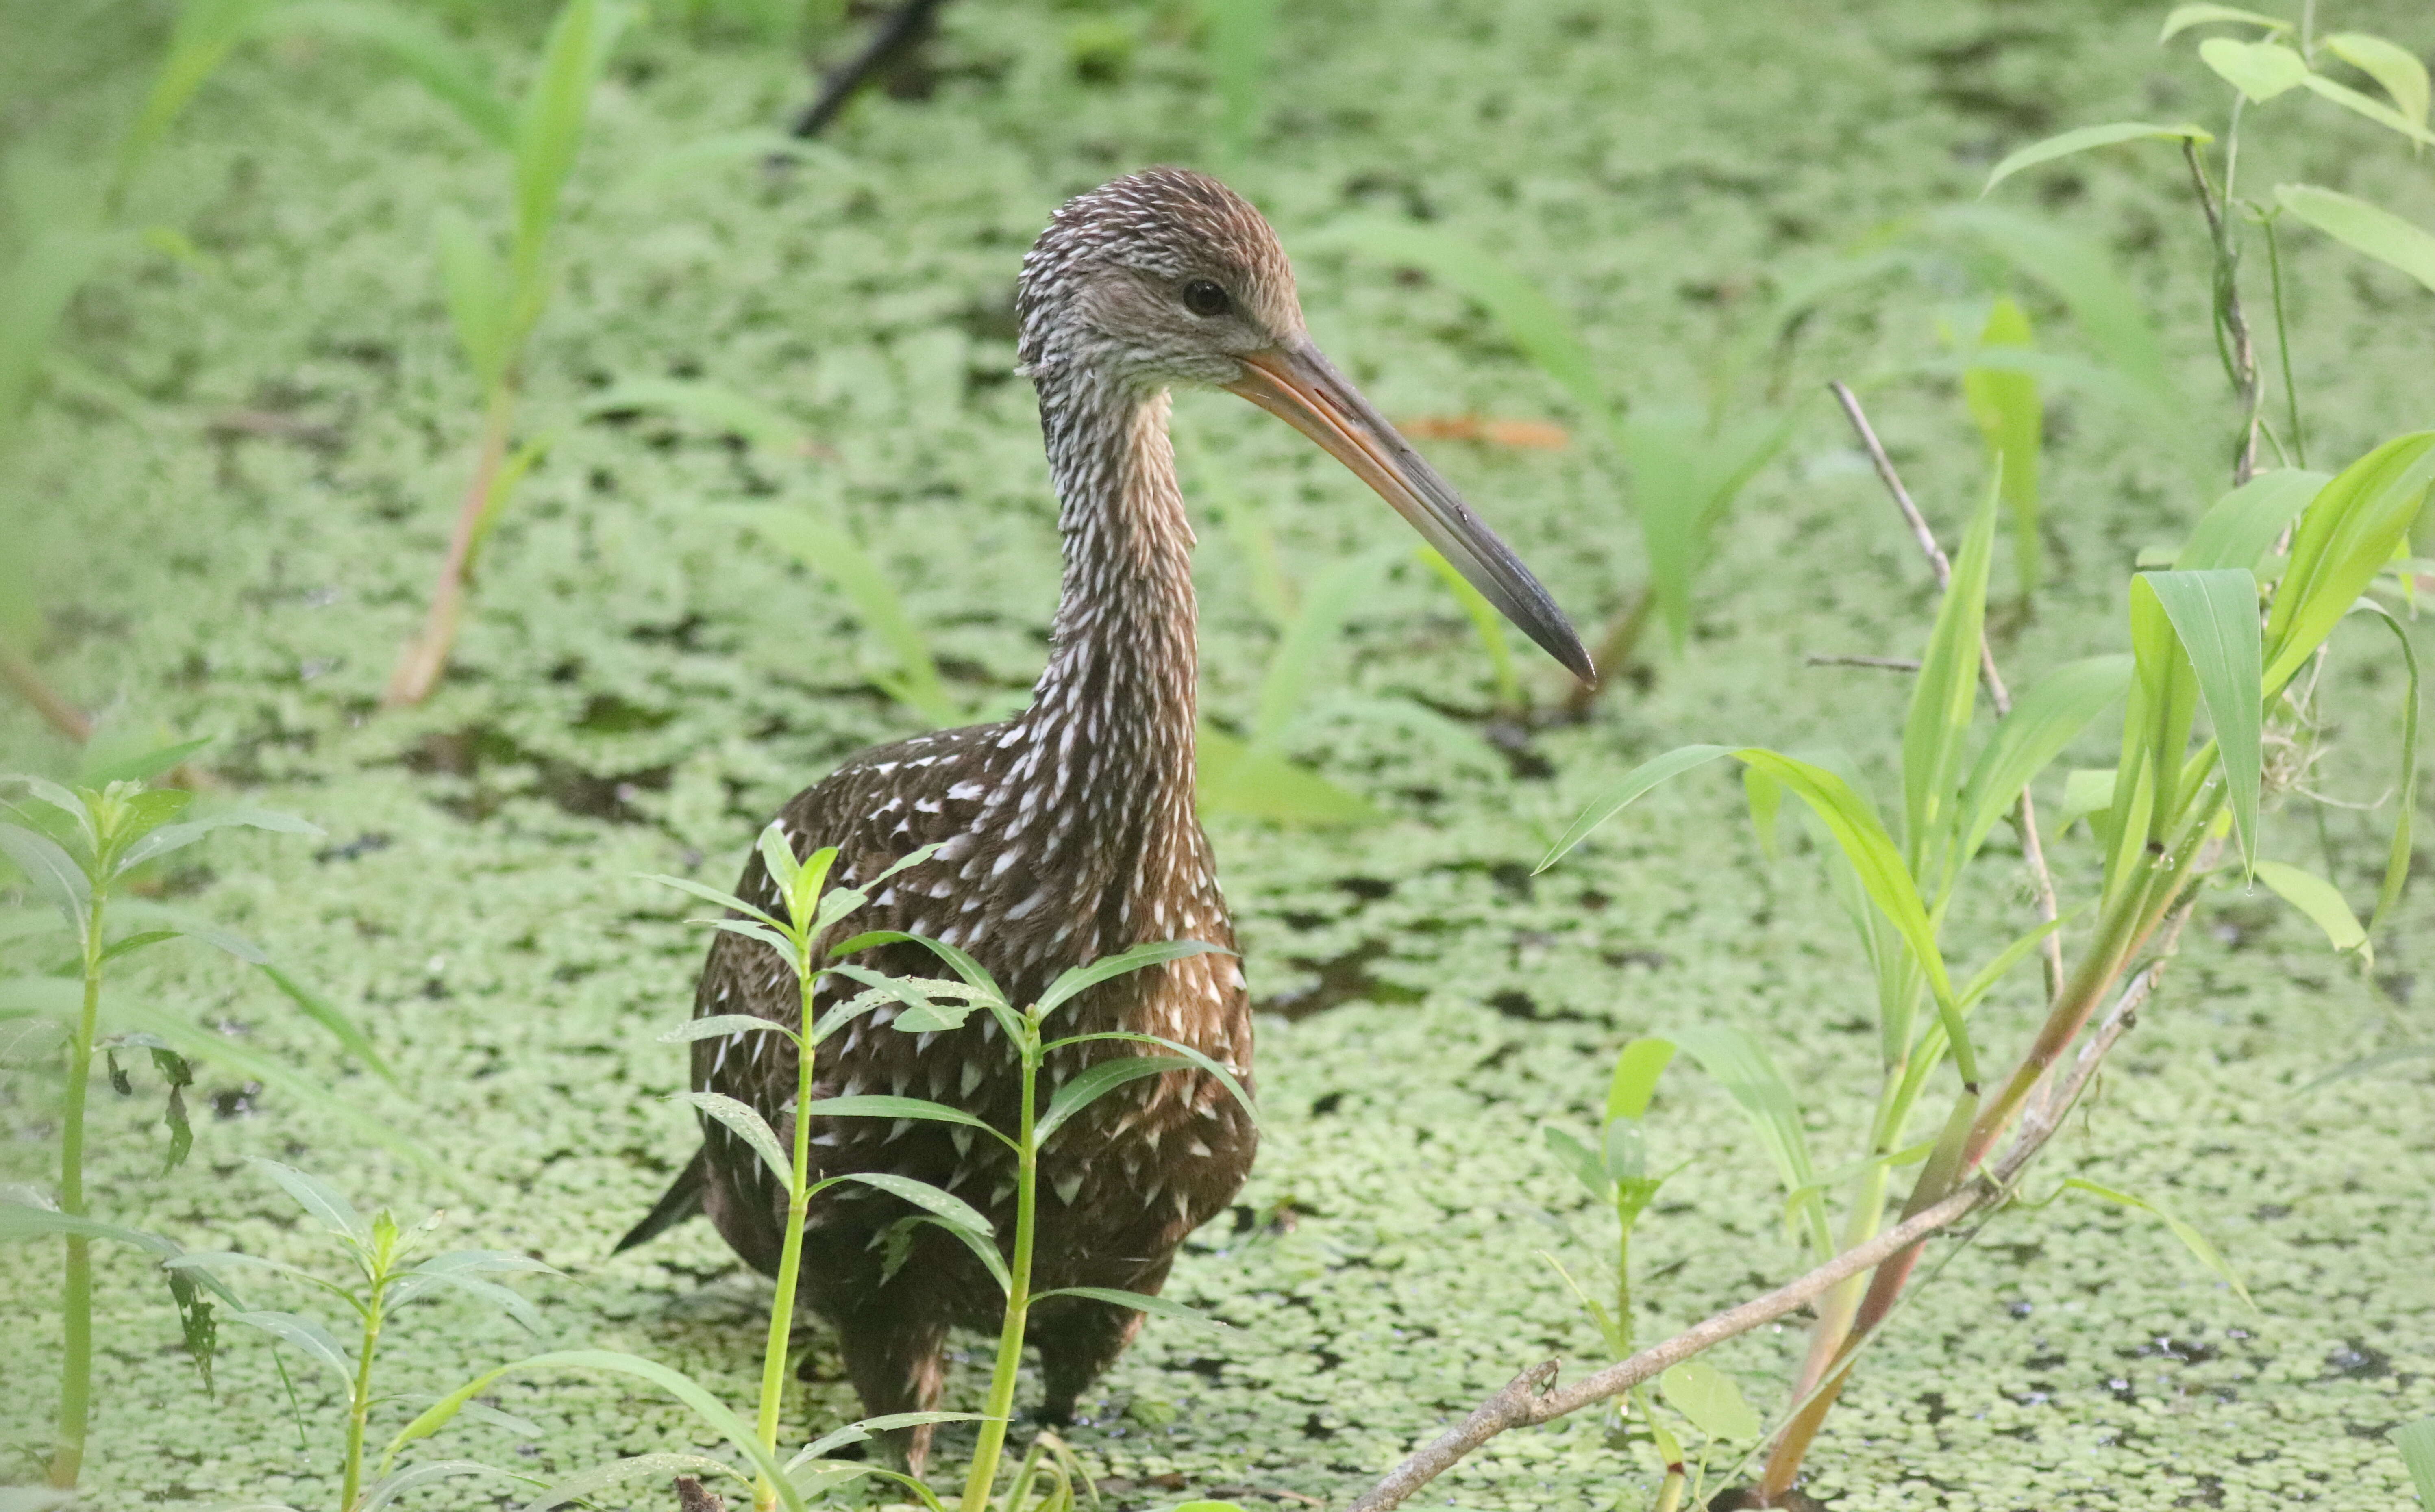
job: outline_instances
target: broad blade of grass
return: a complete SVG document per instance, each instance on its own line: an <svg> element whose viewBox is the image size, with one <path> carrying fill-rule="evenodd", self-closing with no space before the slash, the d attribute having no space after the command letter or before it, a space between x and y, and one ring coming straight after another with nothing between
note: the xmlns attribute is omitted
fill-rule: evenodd
<svg viewBox="0 0 2435 1512"><path fill-rule="evenodd" d="M486 395L495 393L506 382L514 346L515 309L508 274L484 235L464 214L444 206L434 220L438 259L446 308L462 354Z"/></svg>
<svg viewBox="0 0 2435 1512"><path fill-rule="evenodd" d="M613 0L566 0L553 22L536 75L517 113L513 138L516 222L515 279L520 290L527 289L538 275L542 249L558 214L560 198L580 146L593 94L607 55L625 19L624 8Z"/></svg>
<svg viewBox="0 0 2435 1512"><path fill-rule="evenodd" d="M2171 140L2205 144L2214 141L2212 134L2193 125L2161 126L2139 122L2123 122L2077 128L2016 150L1998 163L1982 187L1981 198L2003 180L2024 169L2094 148L2134 140Z"/></svg>
<svg viewBox="0 0 2435 1512"><path fill-rule="evenodd" d="M2337 475L2309 505L2295 532L2288 565L2277 586L2266 627L2266 691L2277 694L2330 633L2406 538L2435 475L2435 431L2421 431L2384 442Z"/></svg>
<svg viewBox="0 0 2435 1512"><path fill-rule="evenodd" d="M2329 474L2299 469L2277 469L2259 472L2247 483L2223 495L2202 515L2172 566L2177 570L2244 568L2256 572L2293 518L2332 480Z"/></svg>
<svg viewBox="0 0 2435 1512"><path fill-rule="evenodd" d="M2039 527L2041 458L2044 409L2035 375L2014 369L1973 367L1964 370L1962 384L1966 405L1998 471L2001 495L2013 523L2015 565L2022 598L2033 595L2042 576L2043 549ZM2034 332L2027 315L2016 301L2008 297L1996 300L1978 339L1981 349L2033 349Z"/></svg>
<svg viewBox="0 0 2435 1512"><path fill-rule="evenodd" d="M372 44L438 100L454 110L464 123L492 146L506 150L514 146L515 116L508 103L494 92L482 58L413 11L392 4L357 3L354 0L304 0L279 6L269 19L281 30L307 28Z"/></svg>
<svg viewBox="0 0 2435 1512"><path fill-rule="evenodd" d="M2200 694L2213 725L2244 864L2254 871L2262 770L2262 648L2256 579L2246 567L2142 574L2180 637L2195 673Z"/></svg>
<svg viewBox="0 0 2435 1512"><path fill-rule="evenodd" d="M1701 408L1643 404L1615 425L1617 443L1632 472L1633 510L1641 525L1649 562L1649 586L1677 649L1687 640L1693 586L1711 551L1714 532L1738 493L1788 438L1793 417L1764 412L1716 421Z"/></svg>
<svg viewBox="0 0 2435 1512"><path fill-rule="evenodd" d="M1695 1058L1705 1072L1728 1091L1741 1108L1773 1163L1786 1192L1795 1193L1813 1186L1815 1171L1796 1096L1759 1041L1746 1031L1729 1026L1704 1026L1669 1033L1668 1038ZM1822 1199L1815 1194L1802 1208L1805 1232L1821 1259L1831 1257L1835 1249Z"/></svg>
<svg viewBox="0 0 2435 1512"><path fill-rule="evenodd" d="M1410 221L1358 215L1333 222L1318 239L1425 272L1479 307L1495 321L1514 346L1562 387L1590 415L1604 418L1611 405L1588 352L1576 334L1579 322L1549 300L1535 284L1475 245L1446 232Z"/></svg>
<svg viewBox="0 0 2435 1512"><path fill-rule="evenodd" d="M2027 785L2106 708L2120 698L2133 674L2133 658L2121 654L2086 659L2056 669L2022 694L1983 747L1962 789L1956 866L1972 859Z"/></svg>
<svg viewBox="0 0 2435 1512"><path fill-rule="evenodd" d="M2301 868L2261 859L2254 866L2255 878L2316 923L2337 952L2358 950L2367 943L2368 936L2339 889L2331 883Z"/></svg>
<svg viewBox="0 0 2435 1512"><path fill-rule="evenodd" d="M1963 538L1916 678L1903 732L1904 859L1913 878L1941 875L1947 863L1960 779L1979 679L1986 601L2003 461L1998 455L1998 475Z"/></svg>
<svg viewBox="0 0 2435 1512"><path fill-rule="evenodd" d="M2306 184L2278 185L2275 198L2291 215L2357 251L2397 269L2431 290L2435 290L2435 235L2375 204L2333 190Z"/></svg>
<svg viewBox="0 0 2435 1512"><path fill-rule="evenodd" d="M1605 1107L1605 1117L1610 1120L1620 1118L1637 1119L1645 1116L1660 1076L1675 1056L1677 1046L1663 1038L1644 1037L1630 1040L1619 1055L1610 1083Z"/></svg>

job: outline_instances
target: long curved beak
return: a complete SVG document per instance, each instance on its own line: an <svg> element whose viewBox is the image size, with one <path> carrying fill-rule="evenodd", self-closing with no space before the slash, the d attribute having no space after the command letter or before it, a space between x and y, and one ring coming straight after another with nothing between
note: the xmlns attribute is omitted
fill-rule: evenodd
<svg viewBox="0 0 2435 1512"><path fill-rule="evenodd" d="M1311 344L1305 340L1242 357L1243 376L1226 387L1285 420L1331 454L1376 491L1505 616L1584 683L1596 683L1596 669L1572 625L1536 577L1408 443Z"/></svg>

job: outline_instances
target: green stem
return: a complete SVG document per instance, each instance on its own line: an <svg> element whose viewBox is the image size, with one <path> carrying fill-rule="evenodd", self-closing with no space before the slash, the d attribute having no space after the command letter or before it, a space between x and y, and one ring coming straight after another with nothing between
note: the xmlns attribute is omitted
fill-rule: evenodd
<svg viewBox="0 0 2435 1512"><path fill-rule="evenodd" d="M89 1238L80 1234L66 1235L66 1262L63 1280L63 1354L58 1439L47 1478L54 1488L74 1488L79 1476L90 1420L92 1341L92 1268ZM88 1217L83 1182L84 1144L87 1094L97 1028L106 894L99 885L93 889L83 944L81 1009L72 1045L64 1108L60 1184L61 1211L72 1217Z"/></svg>
<svg viewBox="0 0 2435 1512"><path fill-rule="evenodd" d="M365 1312L357 1366L351 1397L340 1505L341 1512L353 1512L358 1502L362 1480L364 1437L371 1401L371 1376L382 1322L381 1288L386 1279L376 1280Z"/></svg>
<svg viewBox="0 0 2435 1512"><path fill-rule="evenodd" d="M803 1031L798 1040L798 1074L787 1215L764 1357L757 1432L764 1449L775 1454L791 1326L810 1192L809 1162L809 1109L813 1096L815 1054L810 1036L817 977L810 968L807 940L799 946L800 1023ZM756 1481L754 1496L755 1512L772 1512L779 1503L777 1486L765 1477Z"/></svg>
<svg viewBox="0 0 2435 1512"><path fill-rule="evenodd" d="M1039 1037L1036 1022L1022 1048L1022 1081L1017 1149L1018 1162L1016 1230L1010 1263L1010 1280L985 1414L960 1505L960 1512L986 1512L1012 1409L1025 1338L1031 1275L1036 1203L1037 1151L1034 1132L1037 1078L1040 1067Z"/></svg>

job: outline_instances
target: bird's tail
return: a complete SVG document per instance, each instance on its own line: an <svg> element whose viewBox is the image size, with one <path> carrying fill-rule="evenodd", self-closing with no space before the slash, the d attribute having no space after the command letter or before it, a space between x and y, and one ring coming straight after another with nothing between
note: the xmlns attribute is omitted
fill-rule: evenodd
<svg viewBox="0 0 2435 1512"><path fill-rule="evenodd" d="M613 1250L613 1255L639 1246L673 1227L701 1212L707 1179L707 1146L697 1152L646 1216L622 1237Z"/></svg>

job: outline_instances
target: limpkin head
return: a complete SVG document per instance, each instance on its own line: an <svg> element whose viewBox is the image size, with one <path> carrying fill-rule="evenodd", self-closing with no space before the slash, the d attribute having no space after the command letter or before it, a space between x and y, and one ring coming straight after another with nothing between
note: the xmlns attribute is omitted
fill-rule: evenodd
<svg viewBox="0 0 2435 1512"><path fill-rule="evenodd" d="M1018 300L1021 360L1036 380L1076 379L1144 395L1179 384L1222 387L1276 414L1328 451L1382 496L1504 614L1579 678L1595 680L1595 669L1574 628L1536 577L1309 340L1284 247L1259 212L1218 180L1190 170L1162 166L1120 178L1064 203L1025 260Z"/></svg>

